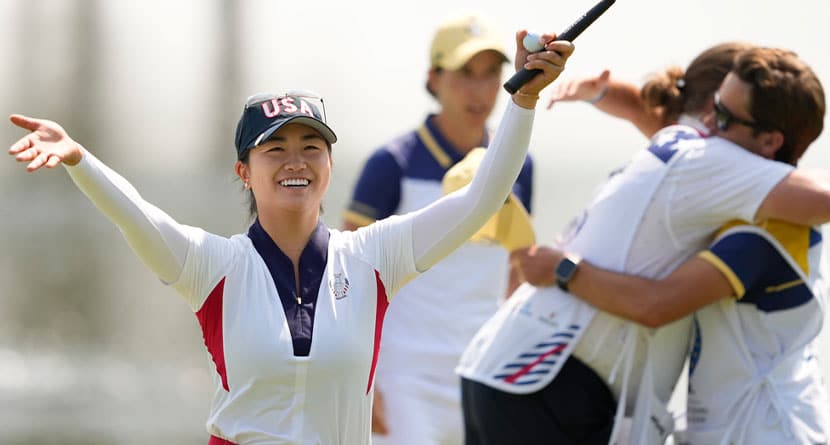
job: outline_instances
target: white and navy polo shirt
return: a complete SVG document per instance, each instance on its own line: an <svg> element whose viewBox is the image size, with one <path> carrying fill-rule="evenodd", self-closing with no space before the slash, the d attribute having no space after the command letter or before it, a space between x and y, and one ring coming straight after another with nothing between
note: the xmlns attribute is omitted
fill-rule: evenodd
<svg viewBox="0 0 830 445"><path fill-rule="evenodd" d="M200 229L189 228L190 247L181 277L174 286L193 307L200 324L208 351L215 365L216 387L207 424L208 430L213 436L237 443L316 443L364 444L369 442L373 378L384 316L391 293L407 278L416 273L411 243L411 225L398 218L391 218L355 232L341 232L318 225L300 259L300 284L296 287L291 263L256 221L246 235L236 235L229 239L207 233Z"/></svg>

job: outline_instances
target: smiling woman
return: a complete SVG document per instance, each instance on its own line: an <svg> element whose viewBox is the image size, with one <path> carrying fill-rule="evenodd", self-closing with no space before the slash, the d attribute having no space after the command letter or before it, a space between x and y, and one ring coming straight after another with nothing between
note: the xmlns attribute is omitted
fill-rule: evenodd
<svg viewBox="0 0 830 445"><path fill-rule="evenodd" d="M522 166L527 151L538 92L558 77L574 47L567 41L554 41L554 35L545 35L546 50L529 55L520 43L526 32L517 32L517 68L540 69L541 73L514 95L471 185L442 198L426 209L382 220L356 231L342 232L327 228L320 219L320 205L328 187L332 170L331 145L338 139L326 122L321 98L303 93L253 95L246 103L236 130L237 174L252 194L257 216L247 233L225 238L178 222L142 198L130 184L80 146L55 122L13 115L10 121L29 132L8 150L31 171L64 164L75 183L105 215L117 225L137 255L162 280L181 294L200 322L205 345L215 365L215 391L207 424L212 444L267 442L365 444L370 442L370 419L375 366L386 308L400 286L463 244L502 206ZM454 222L448 231L446 221Z"/></svg>
<svg viewBox="0 0 830 445"><path fill-rule="evenodd" d="M282 95L260 94L252 96L247 100L237 128L236 145L238 160L235 167L236 173L243 182L245 189L250 191L250 211L252 218L257 215L257 194L263 202L279 199L279 195L267 197L276 191L275 183L283 189L288 187L302 189L305 193L290 195L296 198L309 199L320 205L331 178L331 145L337 141L336 135L325 122L325 109L322 97L307 91L293 91ZM260 159L253 163L259 171L255 174L250 161L251 157ZM273 177L273 171L284 169L278 178ZM303 202L310 205L314 202Z"/></svg>

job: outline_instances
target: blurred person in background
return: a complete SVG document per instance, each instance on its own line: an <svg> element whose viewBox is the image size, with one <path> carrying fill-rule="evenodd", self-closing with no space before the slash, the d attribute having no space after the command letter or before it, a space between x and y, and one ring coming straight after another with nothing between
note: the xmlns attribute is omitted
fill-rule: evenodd
<svg viewBox="0 0 830 445"><path fill-rule="evenodd" d="M235 136L237 160L234 170L250 194L253 223L247 233L225 238L182 224L143 199L129 183L76 142L55 122L12 114L12 123L30 132L10 147L9 153L30 172L63 164L76 185L120 230L138 256L160 280L176 289L195 313L215 368L216 387L207 422L211 444L283 443L370 444L373 376L386 306L401 285L462 245L502 206L525 161L538 93L559 75L574 46L565 41L553 42L554 35L545 35L546 51L530 54L520 45L526 31L516 33L516 68L540 69L540 73L513 95L477 175L469 185L442 198L426 209L384 219L352 233L329 229L320 221L320 208L332 174L331 147L338 140L326 121L321 97L302 91L251 96L244 107Z"/></svg>
<svg viewBox="0 0 830 445"><path fill-rule="evenodd" d="M426 272L404 285L389 310L379 356L373 417L374 443L397 445L460 444L463 440L459 379L453 371L463 350L478 328L496 311L498 303L517 286L516 275L510 273L509 252L534 243L532 225L528 217L533 189L533 163L528 155L513 189L513 193L500 214L463 246ZM394 214L403 214L427 207L445 194L448 183L451 190L461 186L477 168L478 154L467 160L467 166L448 173L478 147L486 147L492 140L487 124L501 88L503 65L508 61L501 33L485 18L474 15L449 18L439 25L432 40L426 88L440 108L416 128L386 143L371 154L359 175L344 220L344 229L353 230Z"/></svg>

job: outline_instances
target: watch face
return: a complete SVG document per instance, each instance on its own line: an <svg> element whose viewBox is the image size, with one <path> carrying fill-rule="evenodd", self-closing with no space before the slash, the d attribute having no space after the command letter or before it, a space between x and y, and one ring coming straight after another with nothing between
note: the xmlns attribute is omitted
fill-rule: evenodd
<svg viewBox="0 0 830 445"><path fill-rule="evenodd" d="M579 258L575 261L567 257L564 257L557 266L555 273L558 287L564 291L568 292L568 284L574 275L579 263Z"/></svg>
<svg viewBox="0 0 830 445"><path fill-rule="evenodd" d="M577 263L574 262L568 258L563 258L557 267L556 272L557 279L560 281L567 282L573 275L577 267Z"/></svg>

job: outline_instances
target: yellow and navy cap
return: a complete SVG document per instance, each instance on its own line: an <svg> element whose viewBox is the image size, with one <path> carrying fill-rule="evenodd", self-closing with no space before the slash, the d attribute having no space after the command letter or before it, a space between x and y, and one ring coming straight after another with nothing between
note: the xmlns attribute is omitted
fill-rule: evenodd
<svg viewBox="0 0 830 445"><path fill-rule="evenodd" d="M502 36L493 25L480 16L474 15L468 15L447 20L439 25L432 42L430 52L430 60L431 68L440 68L452 71L459 69L473 57L480 52L490 50L498 52L505 61L509 60L504 46Z"/></svg>

